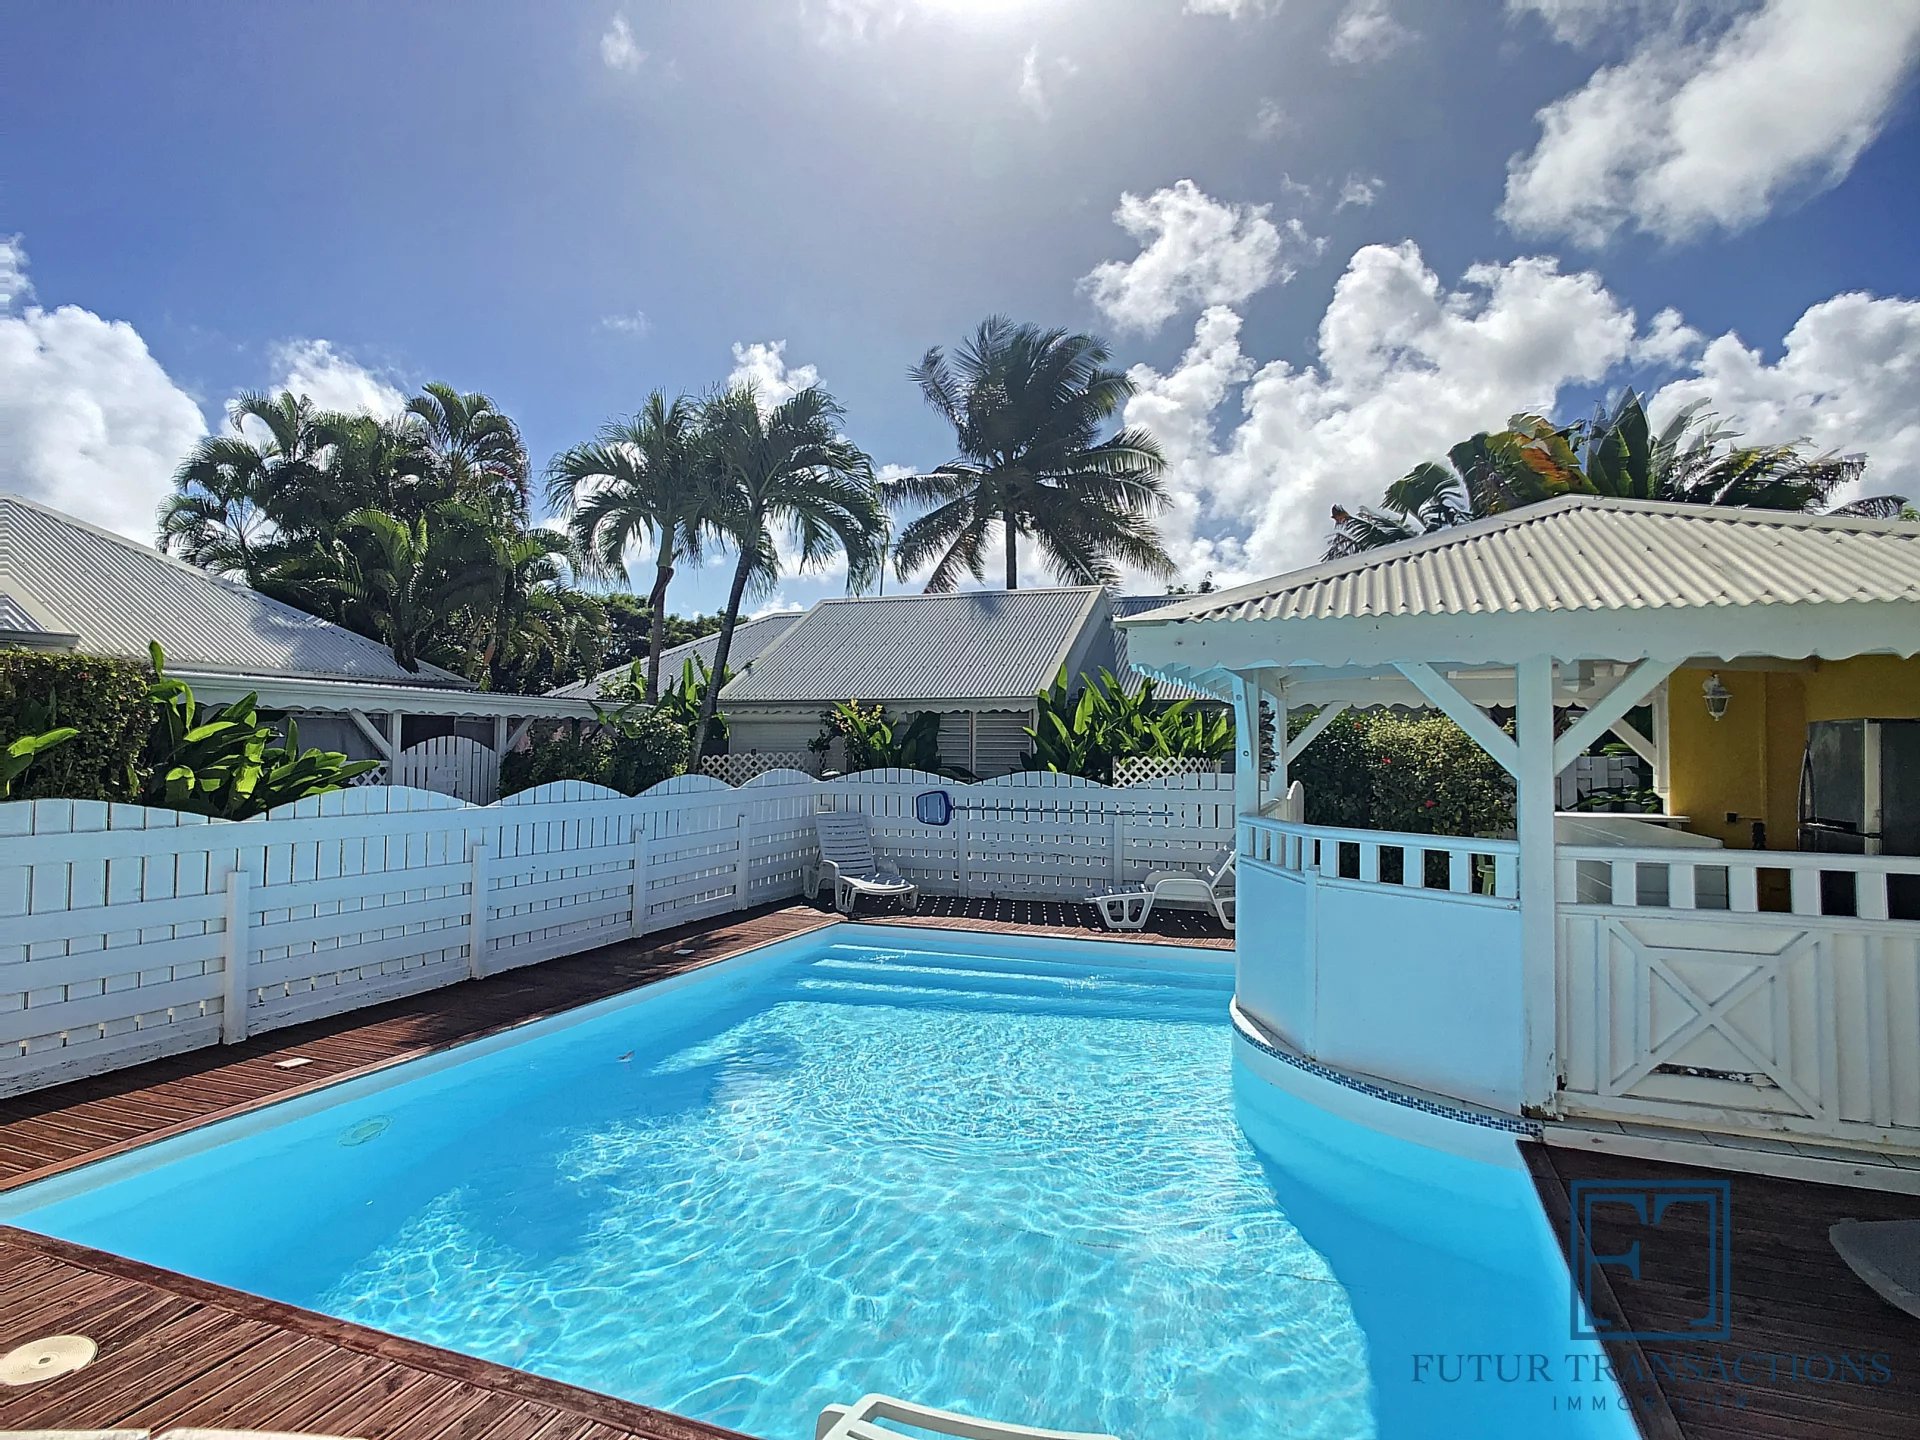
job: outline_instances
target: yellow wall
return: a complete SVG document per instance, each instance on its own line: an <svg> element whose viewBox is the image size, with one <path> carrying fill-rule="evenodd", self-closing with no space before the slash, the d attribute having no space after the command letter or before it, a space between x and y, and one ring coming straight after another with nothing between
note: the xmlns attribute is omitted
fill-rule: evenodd
<svg viewBox="0 0 1920 1440"><path fill-rule="evenodd" d="M1812 721L1863 718L1920 718L1920 659L1875 656L1819 663L1810 671L1718 671L1731 697L1726 715L1716 723L1707 712L1701 689L1712 670L1676 670L1669 685L1670 810L1690 816L1689 830L1721 838L1730 848L1749 848L1753 820L1765 821L1769 849L1793 849L1797 846L1798 784L1807 726Z"/></svg>

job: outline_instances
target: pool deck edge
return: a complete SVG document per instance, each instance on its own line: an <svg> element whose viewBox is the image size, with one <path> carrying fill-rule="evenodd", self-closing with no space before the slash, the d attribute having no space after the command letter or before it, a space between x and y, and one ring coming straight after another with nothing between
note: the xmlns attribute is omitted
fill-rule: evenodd
<svg viewBox="0 0 1920 1440"><path fill-rule="evenodd" d="M322 1344L342 1353L411 1372L407 1384L418 1386L417 1374L453 1382L452 1402L495 1413L513 1406L486 1405L485 1396L495 1396L558 1412L557 1416L538 1415L537 1434L597 1426L648 1440L739 1440L739 1433L518 1369L514 1369L55 1238L0 1225L0 1251L8 1271L37 1261L61 1274L65 1285L76 1286L75 1271L104 1281L105 1296L93 1302L90 1328L101 1335L101 1351L95 1362L72 1376L0 1392L0 1423L33 1419L55 1405L54 1385L70 1388L78 1414L56 1415L63 1429L156 1388L141 1381L160 1378L159 1364L175 1365L183 1388L232 1360L216 1348L222 1332L251 1325ZM202 1311L192 1332L202 1345L169 1345L160 1341L161 1330L183 1331L182 1316L113 1344L114 1319L141 1304L143 1290ZM146 1427L211 1422L192 1415L193 1399L187 1399L186 1413ZM167 1403L163 1394L137 1402L143 1411ZM372 1384L375 1366L368 1366L362 1385ZM315 1399L315 1406L344 1403L349 1396L335 1401ZM324 1388L315 1376L315 1395Z"/></svg>

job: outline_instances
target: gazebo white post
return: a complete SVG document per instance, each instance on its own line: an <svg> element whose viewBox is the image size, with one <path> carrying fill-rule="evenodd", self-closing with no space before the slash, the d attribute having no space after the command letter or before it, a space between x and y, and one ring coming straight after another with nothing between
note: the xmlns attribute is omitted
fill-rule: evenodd
<svg viewBox="0 0 1920 1440"><path fill-rule="evenodd" d="M1551 1101L1556 1083L1557 933L1555 855L1554 661L1544 656L1520 661L1515 668L1517 749L1515 811L1519 855L1518 888L1521 928L1521 981L1524 1034L1522 1085L1522 1105L1544 1107Z"/></svg>
<svg viewBox="0 0 1920 1440"><path fill-rule="evenodd" d="M1260 806L1259 742L1259 686L1246 672L1232 672L1231 683L1235 730L1235 781L1234 788L1236 817L1258 816Z"/></svg>
<svg viewBox="0 0 1920 1440"><path fill-rule="evenodd" d="M1659 797L1661 812L1669 815L1672 811L1670 756L1670 682L1661 684L1652 697L1653 748L1655 753L1651 761L1653 775L1653 788Z"/></svg>
<svg viewBox="0 0 1920 1440"><path fill-rule="evenodd" d="M1268 803L1285 797L1288 786L1288 714L1284 680L1269 679L1272 672L1261 672L1260 693L1271 706L1274 718L1274 735L1270 759L1271 769L1264 777L1260 799L1262 810Z"/></svg>

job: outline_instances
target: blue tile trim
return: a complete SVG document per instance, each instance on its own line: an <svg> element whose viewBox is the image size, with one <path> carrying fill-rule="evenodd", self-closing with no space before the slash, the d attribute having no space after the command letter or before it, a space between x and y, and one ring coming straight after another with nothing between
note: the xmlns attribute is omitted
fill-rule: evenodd
<svg viewBox="0 0 1920 1440"><path fill-rule="evenodd" d="M1265 1054L1294 1068L1361 1094L1414 1110L1535 1140L1542 1138L1542 1126L1530 1120L1471 1109L1421 1097L1398 1089L1362 1079L1270 1043L1245 1025L1236 1023L1236 1034Z"/></svg>

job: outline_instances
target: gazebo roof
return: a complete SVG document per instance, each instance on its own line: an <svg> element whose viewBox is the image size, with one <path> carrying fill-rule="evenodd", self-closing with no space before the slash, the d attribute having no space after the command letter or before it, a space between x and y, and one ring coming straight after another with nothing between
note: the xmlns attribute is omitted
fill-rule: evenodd
<svg viewBox="0 0 1920 1440"><path fill-rule="evenodd" d="M1568 497L1125 619L1135 665L1180 681L1233 671L1319 667L1366 675L1406 662L1453 666L1500 665L1542 654L1562 661L1766 657L1800 658L1920 652L1920 523L1581 497Z"/></svg>

